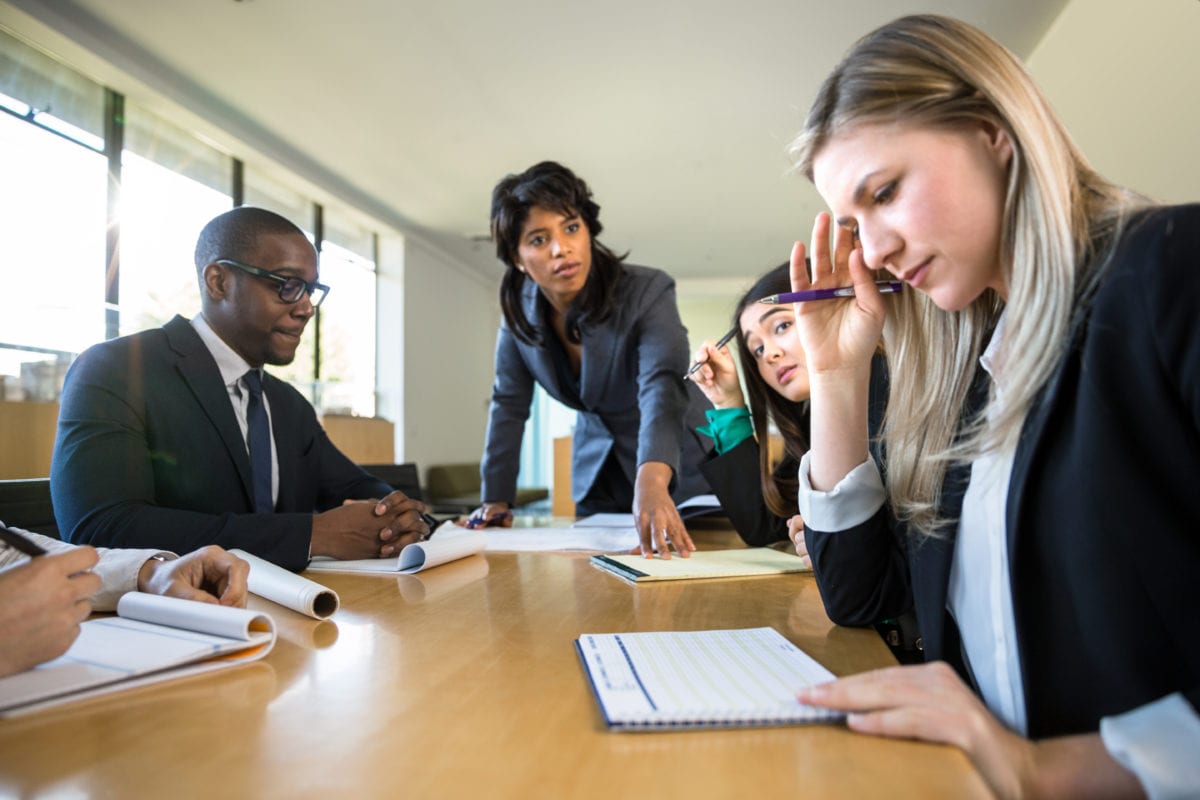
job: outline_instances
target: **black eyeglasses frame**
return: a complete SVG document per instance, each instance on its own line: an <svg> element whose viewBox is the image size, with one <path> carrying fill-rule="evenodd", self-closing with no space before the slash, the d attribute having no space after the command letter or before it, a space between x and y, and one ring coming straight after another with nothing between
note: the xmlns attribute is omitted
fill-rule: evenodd
<svg viewBox="0 0 1200 800"><path fill-rule="evenodd" d="M307 293L313 308L319 307L330 291L330 287L319 282L309 282L295 276L283 276L234 259L223 258L216 259L214 263L233 267L252 275L278 284L278 295L281 301L291 304L298 302Z"/></svg>

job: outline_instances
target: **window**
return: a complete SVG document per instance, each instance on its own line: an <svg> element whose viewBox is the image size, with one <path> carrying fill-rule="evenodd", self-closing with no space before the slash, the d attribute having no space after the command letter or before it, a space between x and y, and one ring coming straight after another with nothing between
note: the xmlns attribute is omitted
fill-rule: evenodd
<svg viewBox="0 0 1200 800"><path fill-rule="evenodd" d="M321 321L320 408L326 413L350 414L374 417L376 405L376 289L375 238L373 234L329 213L324 227L326 236L321 249L321 280L331 287L330 298L320 307Z"/></svg>
<svg viewBox="0 0 1200 800"><path fill-rule="evenodd" d="M313 231L316 215L316 205L304 195L261 171L247 168L246 172L244 205L264 208L278 213L301 228L310 241L314 241ZM316 367L316 328L315 319L309 323L297 349L295 358L290 365L271 367L270 371L278 377L289 382L319 409ZM322 282L333 287L323 276Z"/></svg>
<svg viewBox="0 0 1200 800"><path fill-rule="evenodd" d="M104 92L37 51L0 32L0 184L4 189L0 194L0 277L5 280L7 298L0 319L0 366L4 399L50 401L56 399L72 356L105 336L105 227L107 215L106 160L103 151Z"/></svg>
<svg viewBox="0 0 1200 800"><path fill-rule="evenodd" d="M200 311L200 297L193 255L198 233L212 217L232 208L231 185L232 159L135 106L127 108L119 207L120 241L120 331L122 335L160 326L177 314L190 318Z"/></svg>
<svg viewBox="0 0 1200 800"><path fill-rule="evenodd" d="M106 338L161 326L177 314L192 318L201 308L193 255L197 236L206 221L232 207L235 199L280 213L300 227L321 251L321 279L334 290L303 338L293 364L271 370L300 389L322 411L373 416L376 411L376 281L377 237L372 223L351 208L317 204L290 173L247 168L194 135L66 67L40 51L0 31L0 276L9 288L0 318L0 399L56 401L70 360L85 348ZM120 146L119 163L111 153Z"/></svg>

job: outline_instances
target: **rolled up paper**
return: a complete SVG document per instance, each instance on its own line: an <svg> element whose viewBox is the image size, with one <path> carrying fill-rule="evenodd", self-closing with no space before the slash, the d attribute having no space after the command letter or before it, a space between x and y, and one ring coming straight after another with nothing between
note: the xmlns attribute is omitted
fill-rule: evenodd
<svg viewBox="0 0 1200 800"><path fill-rule="evenodd" d="M336 612L340 604L339 596L331 589L239 549L229 551L250 563L248 589L253 593L298 612L317 619L326 619Z"/></svg>
<svg viewBox="0 0 1200 800"><path fill-rule="evenodd" d="M450 535L441 535L426 541L411 544L402 549L399 556L398 572L411 574L436 566L482 552L487 546L487 535L480 531L457 531Z"/></svg>
<svg viewBox="0 0 1200 800"><path fill-rule="evenodd" d="M385 574L390 573L414 573L484 551L487 546L488 538L484 532L464 529L451 523L444 523L429 540L408 544L395 557L354 560L343 560L315 558L310 562L308 569L313 572L326 571Z"/></svg>

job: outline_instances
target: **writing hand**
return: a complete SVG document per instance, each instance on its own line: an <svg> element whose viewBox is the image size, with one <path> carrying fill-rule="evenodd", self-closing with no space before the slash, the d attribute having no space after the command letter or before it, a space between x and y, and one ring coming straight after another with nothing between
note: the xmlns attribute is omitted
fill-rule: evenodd
<svg viewBox="0 0 1200 800"><path fill-rule="evenodd" d="M639 466L634 489L633 513L639 536L641 553L648 558L653 557L655 546L661 558L669 559L671 545L683 557L687 557L696 549L668 491L672 471L669 465L661 462L646 462Z"/></svg>
<svg viewBox="0 0 1200 800"><path fill-rule="evenodd" d="M29 562L0 574L0 643L0 676L15 674L63 654L80 634L79 624L91 613L90 597L102 588L100 577L88 571L97 563L98 555L93 548L85 546L63 552L34 558Z"/></svg>
<svg viewBox="0 0 1200 800"><path fill-rule="evenodd" d="M245 607L247 599L247 579L250 564L220 547L211 545L192 552L178 559L167 561L148 560L141 568L138 578L138 589L143 592L233 607Z"/></svg>
<svg viewBox="0 0 1200 800"><path fill-rule="evenodd" d="M485 502L471 513L465 521L459 524L469 528L492 527L513 527L513 519L509 504L505 502Z"/></svg>

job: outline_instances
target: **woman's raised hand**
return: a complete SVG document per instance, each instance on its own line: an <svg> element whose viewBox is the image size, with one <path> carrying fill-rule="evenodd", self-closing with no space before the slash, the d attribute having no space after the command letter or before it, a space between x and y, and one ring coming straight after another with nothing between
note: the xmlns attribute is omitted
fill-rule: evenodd
<svg viewBox="0 0 1200 800"><path fill-rule="evenodd" d="M835 231L832 252L830 248L830 216L823 212L817 215L812 234L811 262L812 276L810 281L805 265L805 246L797 241L791 254L791 281L793 291L854 285L856 295L852 299L808 302L795 304L796 321L810 376L850 369L867 369L880 340L887 308L875 285L875 278L864 263L861 248L855 246L853 231L840 225Z"/></svg>

